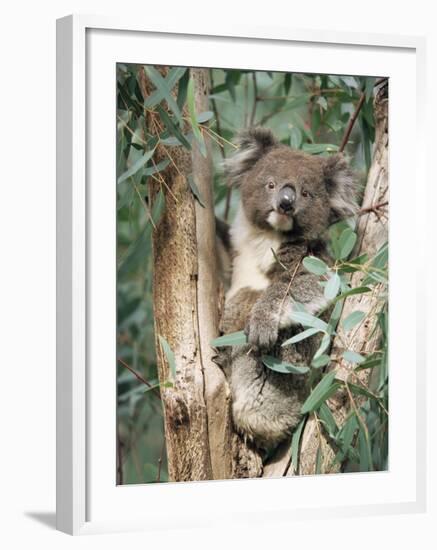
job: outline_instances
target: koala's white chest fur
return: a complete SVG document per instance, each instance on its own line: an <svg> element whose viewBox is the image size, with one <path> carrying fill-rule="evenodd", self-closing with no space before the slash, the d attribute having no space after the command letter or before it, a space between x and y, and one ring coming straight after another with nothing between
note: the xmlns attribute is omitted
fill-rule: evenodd
<svg viewBox="0 0 437 550"><path fill-rule="evenodd" d="M274 231L266 231L253 226L248 220L241 205L235 220L230 229L233 250L235 255L233 261L231 285L226 296L227 301L241 289L246 287L255 290L264 290L269 284L267 273L275 260L272 250L276 252L284 238L278 233Z"/></svg>

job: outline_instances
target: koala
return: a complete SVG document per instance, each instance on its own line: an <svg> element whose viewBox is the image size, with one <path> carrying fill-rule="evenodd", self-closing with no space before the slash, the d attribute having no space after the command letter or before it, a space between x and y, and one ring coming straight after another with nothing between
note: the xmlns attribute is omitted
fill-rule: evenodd
<svg viewBox="0 0 437 550"><path fill-rule="evenodd" d="M301 418L300 409L309 392L309 374L284 374L272 371L263 364L262 356L268 354L295 365L309 366L320 341L320 336L316 335L292 345L280 346L284 341L303 329L290 318L297 301L307 312L317 315L328 306L318 277L305 270L301 259L310 254L330 263L326 247L328 227L334 222L354 215L356 208L356 185L351 171L342 155L338 154L327 158L306 154L279 143L269 129L253 128L239 133L236 153L225 162L225 168L230 184L241 191L238 212L229 232L232 261L232 270L221 323L221 333L227 333L244 330L248 340L248 345L223 348L218 360L225 372L231 389L233 419L236 430L258 447L270 451L291 434Z"/></svg>

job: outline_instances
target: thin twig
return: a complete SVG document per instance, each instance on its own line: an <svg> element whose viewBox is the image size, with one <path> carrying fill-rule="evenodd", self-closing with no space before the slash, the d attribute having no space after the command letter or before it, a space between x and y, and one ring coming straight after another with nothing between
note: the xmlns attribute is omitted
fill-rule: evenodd
<svg viewBox="0 0 437 550"><path fill-rule="evenodd" d="M253 126L255 120L257 105L259 100L258 95L258 89L256 75L256 74L255 70L252 74L253 86L254 99L251 113L249 121L249 126Z"/></svg>
<svg viewBox="0 0 437 550"><path fill-rule="evenodd" d="M385 201L368 207L361 208L358 212L358 216L360 216L369 213L373 213L378 216L379 213L378 210L383 208L386 206L388 206L389 202Z"/></svg>
<svg viewBox="0 0 437 550"><path fill-rule="evenodd" d="M339 148L339 152L343 152L347 144L354 125L366 98L366 94L363 90L360 97L354 112L350 119ZM379 79L374 83L374 87L379 85L388 80L385 76L384 78Z"/></svg>
<svg viewBox="0 0 437 550"><path fill-rule="evenodd" d="M148 387L160 400L161 398L159 391L149 382L144 378L125 362L120 358L118 358L118 360L122 366L129 370L137 379Z"/></svg>

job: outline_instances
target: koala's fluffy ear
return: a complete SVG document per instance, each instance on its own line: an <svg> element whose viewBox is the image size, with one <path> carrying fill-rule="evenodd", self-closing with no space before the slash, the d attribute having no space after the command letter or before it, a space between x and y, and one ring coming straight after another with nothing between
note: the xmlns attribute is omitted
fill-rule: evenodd
<svg viewBox="0 0 437 550"><path fill-rule="evenodd" d="M358 207L357 202L357 185L353 173L343 155L337 154L328 158L325 162L324 170L326 185L330 199L330 203L333 221L335 221L355 215Z"/></svg>
<svg viewBox="0 0 437 550"><path fill-rule="evenodd" d="M238 186L244 173L253 167L256 162L268 151L278 143L273 134L269 129L259 127L255 127L240 132L237 136L235 142L237 149L232 156L224 161L224 166L225 172L228 178L229 185L234 185Z"/></svg>

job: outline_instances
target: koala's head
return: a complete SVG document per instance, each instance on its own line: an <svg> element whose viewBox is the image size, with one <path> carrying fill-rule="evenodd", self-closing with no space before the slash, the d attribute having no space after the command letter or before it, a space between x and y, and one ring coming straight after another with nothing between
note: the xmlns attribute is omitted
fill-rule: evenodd
<svg viewBox="0 0 437 550"><path fill-rule="evenodd" d="M246 216L251 223L258 227L287 233L310 240L321 238L330 224L336 221L353 215L356 211L356 186L351 171L342 155L337 154L327 158L307 154L278 143L269 129L253 128L240 133L236 141L238 148L233 156L225 162L225 168L231 185L237 186L240 190L242 203Z"/></svg>

